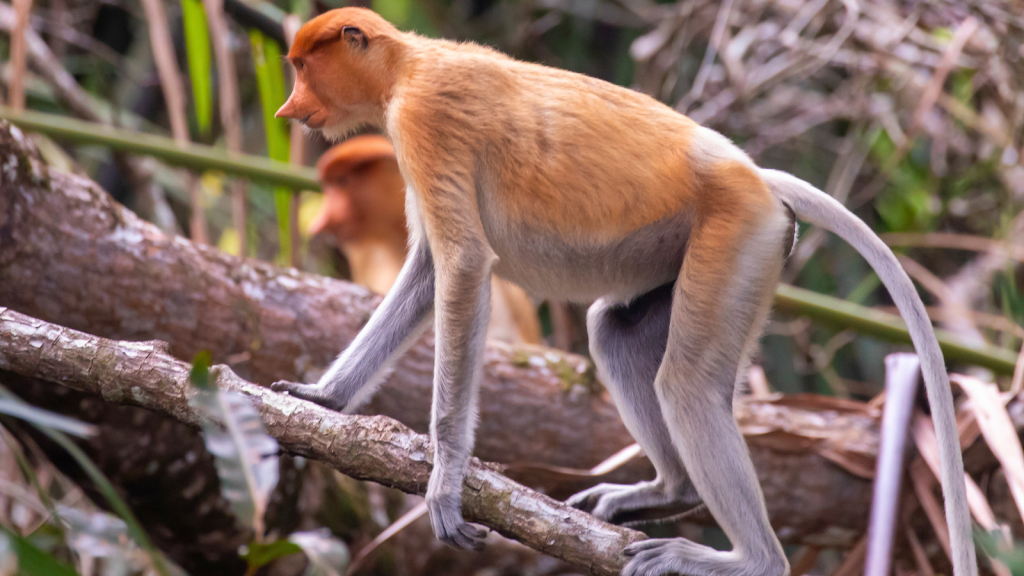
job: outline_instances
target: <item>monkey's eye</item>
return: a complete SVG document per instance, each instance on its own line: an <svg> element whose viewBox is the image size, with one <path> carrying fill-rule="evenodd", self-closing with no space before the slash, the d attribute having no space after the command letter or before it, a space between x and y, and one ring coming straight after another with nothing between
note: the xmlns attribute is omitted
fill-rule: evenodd
<svg viewBox="0 0 1024 576"><path fill-rule="evenodd" d="M301 72L304 68L304 64L302 60L297 60L293 62L293 64L296 70Z"/></svg>

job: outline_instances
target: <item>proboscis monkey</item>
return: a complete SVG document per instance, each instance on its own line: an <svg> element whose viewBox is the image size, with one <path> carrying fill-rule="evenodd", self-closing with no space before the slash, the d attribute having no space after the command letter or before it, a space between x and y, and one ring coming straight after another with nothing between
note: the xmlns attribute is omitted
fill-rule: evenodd
<svg viewBox="0 0 1024 576"><path fill-rule="evenodd" d="M398 167L393 147L384 137L377 135L362 135L351 138L327 151L318 161L317 170L323 189L323 205L307 229L311 236L323 232L333 235L337 245L349 262L353 281L381 294L387 294L397 278L408 251L408 236L405 211L405 184ZM538 344L540 340L540 327L532 302L522 289L495 276L492 280L492 306L487 338L515 344L520 343Z"/></svg>
<svg viewBox="0 0 1024 576"><path fill-rule="evenodd" d="M426 38L402 32L369 10L345 7L314 18L299 31L288 55L298 74L291 96L278 113L336 139L364 125L379 126L394 146L407 187L406 206L412 249L395 285L359 335L315 385L277 383L275 388L338 410L350 410L368 397L388 365L433 318L437 336L431 433L436 453L426 496L433 529L442 540L465 548L479 547L483 531L465 522L461 513L462 476L471 451L492 273L511 279L535 295L560 300L595 301L588 314L591 352L627 426L657 469L656 479L633 486L601 485L573 497L569 502L606 520L621 521L643 509L692 507L702 500L728 536L733 550L721 551L680 538L644 540L627 546L625 575L782 575L790 568L771 527L748 452L732 414L732 396L766 320L783 263L795 241L795 216L835 232L854 246L876 270L904 316L920 358L938 435L943 485L956 575L977 574L951 395L942 355L919 296L889 249L870 228L831 197L787 173L760 168L725 137L696 123L646 95L578 74L517 61L483 46Z"/></svg>

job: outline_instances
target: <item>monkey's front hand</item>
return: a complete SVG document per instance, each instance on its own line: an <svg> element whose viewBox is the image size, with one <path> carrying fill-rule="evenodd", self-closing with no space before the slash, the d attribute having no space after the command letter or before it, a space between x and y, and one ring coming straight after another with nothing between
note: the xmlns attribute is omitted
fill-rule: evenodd
<svg viewBox="0 0 1024 576"><path fill-rule="evenodd" d="M279 381L271 384L271 389L278 392L286 392L295 397L310 401L330 409L341 412L346 408L351 398L351 394L346 394L343 387L322 381L315 384L303 384L285 381Z"/></svg>
<svg viewBox="0 0 1024 576"><path fill-rule="evenodd" d="M434 494L429 485L426 497L428 512L433 531L437 538L451 546L470 550L479 551L483 549L486 531L476 527L465 521L461 512L461 497L456 493Z"/></svg>

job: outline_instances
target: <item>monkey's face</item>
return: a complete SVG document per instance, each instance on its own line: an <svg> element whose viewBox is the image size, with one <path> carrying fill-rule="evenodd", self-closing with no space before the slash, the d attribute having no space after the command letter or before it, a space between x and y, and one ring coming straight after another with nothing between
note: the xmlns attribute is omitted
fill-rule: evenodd
<svg viewBox="0 0 1024 576"><path fill-rule="evenodd" d="M388 158L360 164L354 167L346 167L336 170L328 164L321 177L323 192L323 199L320 210L307 229L311 236L322 232L331 234L339 244L364 241L389 241L396 238L403 244L407 238L404 208L404 184L394 159Z"/></svg>
<svg viewBox="0 0 1024 576"><path fill-rule="evenodd" d="M308 22L297 33L288 57L296 72L296 79L292 94L275 116L299 120L307 128L320 131L329 139L340 139L364 125L379 125L393 85L397 30L374 13L362 9L346 8L328 12Z"/></svg>
<svg viewBox="0 0 1024 576"><path fill-rule="evenodd" d="M308 226L307 232L312 236L322 233L327 233L335 237L339 244L352 241L358 238L359 234L358 215L353 205L351 196L346 188L347 181L333 179L329 181L325 180L322 185L323 191L323 198L320 210Z"/></svg>

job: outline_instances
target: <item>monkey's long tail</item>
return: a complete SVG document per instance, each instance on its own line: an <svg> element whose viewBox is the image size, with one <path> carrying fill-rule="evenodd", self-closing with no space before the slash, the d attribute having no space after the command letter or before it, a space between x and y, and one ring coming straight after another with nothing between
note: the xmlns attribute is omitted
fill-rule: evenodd
<svg viewBox="0 0 1024 576"><path fill-rule="evenodd" d="M918 353L936 430L947 521L949 527L954 573L958 576L977 576L977 565L967 500L963 466L949 380L945 369L943 357L924 306L911 281L892 252L867 225L832 197L790 174L775 170L763 169L759 171L771 191L794 210L798 218L833 232L849 243L868 261L888 290L906 322L913 343Z"/></svg>

